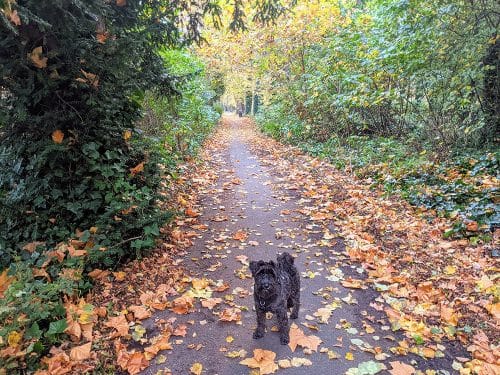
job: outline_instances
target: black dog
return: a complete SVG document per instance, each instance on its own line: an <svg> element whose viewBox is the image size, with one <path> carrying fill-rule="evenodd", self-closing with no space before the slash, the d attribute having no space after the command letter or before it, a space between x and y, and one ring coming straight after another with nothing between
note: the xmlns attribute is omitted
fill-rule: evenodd
<svg viewBox="0 0 500 375"><path fill-rule="evenodd" d="M277 315L280 334L280 342L285 345L289 343L289 339L288 308L292 308L290 319L297 319L300 302L300 280L298 272L294 264L294 259L289 253L285 252L277 257L277 264L273 261L251 261L249 265L251 271L254 278L254 296L257 319L257 327L253 335L255 339L263 337L265 330L265 318L266 312L271 312Z"/></svg>

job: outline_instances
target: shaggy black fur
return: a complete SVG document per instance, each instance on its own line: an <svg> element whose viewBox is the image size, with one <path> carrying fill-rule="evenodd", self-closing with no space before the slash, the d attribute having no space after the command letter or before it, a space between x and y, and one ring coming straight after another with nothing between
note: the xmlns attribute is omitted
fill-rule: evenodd
<svg viewBox="0 0 500 375"><path fill-rule="evenodd" d="M280 334L280 342L285 345L289 343L289 339L288 308L292 308L290 319L297 319L300 303L300 278L297 270L294 264L294 259L289 253L285 252L277 257L277 264L273 261L266 262L261 260L257 261L251 261L249 266L254 278L254 296L257 319L257 327L253 335L255 339L263 337L265 330L265 315L267 311L276 314L278 322Z"/></svg>

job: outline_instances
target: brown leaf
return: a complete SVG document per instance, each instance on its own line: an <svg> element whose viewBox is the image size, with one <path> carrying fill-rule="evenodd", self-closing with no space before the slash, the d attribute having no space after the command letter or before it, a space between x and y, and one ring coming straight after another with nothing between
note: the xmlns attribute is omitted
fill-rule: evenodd
<svg viewBox="0 0 500 375"><path fill-rule="evenodd" d="M132 168L130 168L130 173L134 176L139 173L143 171L144 169L144 162L139 163L139 164Z"/></svg>
<svg viewBox="0 0 500 375"><path fill-rule="evenodd" d="M241 319L241 310L237 308L227 308L221 312L219 316L219 320L224 321L229 321L227 322L234 321L240 321Z"/></svg>
<svg viewBox="0 0 500 375"><path fill-rule="evenodd" d="M179 324L172 333L172 335L177 336L185 337L187 333L187 325L185 324Z"/></svg>
<svg viewBox="0 0 500 375"><path fill-rule="evenodd" d="M127 321L125 317L125 315L121 314L120 315L109 318L107 322L106 321L104 325L109 328L113 328L117 331L111 335L111 339L112 338L120 336L127 336L129 332L129 326Z"/></svg>
<svg viewBox="0 0 500 375"><path fill-rule="evenodd" d="M93 343L89 342L88 343L72 348L70 352L70 358L73 360L78 361L82 361L87 359L90 358L91 348L92 344Z"/></svg>
<svg viewBox="0 0 500 375"><path fill-rule="evenodd" d="M92 279L97 280L104 280L110 273L109 271L105 270L96 269L88 273L88 274Z"/></svg>
<svg viewBox="0 0 500 375"><path fill-rule="evenodd" d="M194 298L187 296L182 296L173 300L172 304L173 304L171 310L177 314L186 314L190 312L194 305Z"/></svg>
<svg viewBox="0 0 500 375"><path fill-rule="evenodd" d="M120 7L126 6L127 3L126 0L116 0L116 5Z"/></svg>
<svg viewBox="0 0 500 375"><path fill-rule="evenodd" d="M207 299L203 299L201 302L202 306L207 308L211 310L214 307L218 304L222 303L222 299L220 298L209 298Z"/></svg>
<svg viewBox="0 0 500 375"><path fill-rule="evenodd" d="M388 370L391 374L392 375L413 375L416 371L414 367L410 365L403 363L399 361L394 361L389 363L392 367L392 369Z"/></svg>
<svg viewBox="0 0 500 375"><path fill-rule="evenodd" d="M130 375L133 375L138 373L148 367L149 363L149 362L145 357L144 353L140 352L133 352L130 356L127 363L127 367L126 368Z"/></svg>
<svg viewBox="0 0 500 375"><path fill-rule="evenodd" d="M22 249L29 252L29 253L33 253L36 249L38 246L42 246L45 245L45 242L37 241L33 241L35 242L31 242L25 245L24 245Z"/></svg>
<svg viewBox="0 0 500 375"><path fill-rule="evenodd" d="M142 320L149 318L151 316L151 312L144 307L144 306L135 305L128 307L128 310L132 311L134 314L135 319Z"/></svg>
<svg viewBox="0 0 500 375"><path fill-rule="evenodd" d="M43 51L42 45L33 49L32 52L27 55L28 57L37 68L43 68L47 67L47 63L48 59L47 57L42 57Z"/></svg>
<svg viewBox="0 0 500 375"><path fill-rule="evenodd" d="M8 269L5 269L0 275L0 297L2 297L3 299L4 293L15 279L14 277L10 276L7 275Z"/></svg>
<svg viewBox="0 0 500 375"><path fill-rule="evenodd" d="M156 356L159 351L164 350L171 350L173 345L169 342L170 338L170 333L166 332L160 335L155 337L150 340L152 344L144 349L145 353L146 359L150 360Z"/></svg>
<svg viewBox="0 0 500 375"><path fill-rule="evenodd" d="M73 364L67 354L63 352L60 352L49 358L47 357L42 358L41 362L45 364L48 368L47 369L47 373L52 375L53 374L61 375L69 373L72 371Z"/></svg>

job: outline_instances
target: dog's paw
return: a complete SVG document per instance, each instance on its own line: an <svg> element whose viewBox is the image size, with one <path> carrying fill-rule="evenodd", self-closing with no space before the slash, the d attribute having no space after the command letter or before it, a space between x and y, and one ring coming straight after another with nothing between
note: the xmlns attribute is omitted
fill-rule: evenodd
<svg viewBox="0 0 500 375"><path fill-rule="evenodd" d="M290 340L289 341L289 337L288 335L286 336L281 336L280 338L280 342L282 345L286 345L288 344Z"/></svg>
<svg viewBox="0 0 500 375"><path fill-rule="evenodd" d="M254 331L253 336L254 339L258 339L263 337L264 336L264 332L259 330L255 330L257 331Z"/></svg>

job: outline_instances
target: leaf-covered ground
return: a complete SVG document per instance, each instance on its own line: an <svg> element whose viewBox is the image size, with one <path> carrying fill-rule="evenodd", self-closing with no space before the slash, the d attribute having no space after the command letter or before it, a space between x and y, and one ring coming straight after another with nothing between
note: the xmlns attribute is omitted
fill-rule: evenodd
<svg viewBox="0 0 500 375"><path fill-rule="evenodd" d="M387 199L360 180L341 174L330 165L260 135L249 120L225 116L215 136L205 146L202 163L192 163L175 199L186 215L164 230L166 238L154 255L115 272L94 271L93 276L99 283L87 300L68 302L70 334L74 342L56 350L45 360L50 374L73 372L80 373L98 363L97 371L154 374L264 374L273 373L308 374L312 373L349 374L499 374L498 327L500 308L498 300L498 266L489 255L491 245L471 246L467 240L451 241L442 238L445 219L425 221L407 204L397 198ZM269 316L268 331L262 340L251 339L255 323L249 260L275 259L277 254L285 250L296 256L296 264L302 276L301 310L291 329L291 343L287 346L280 345L273 317Z"/></svg>

